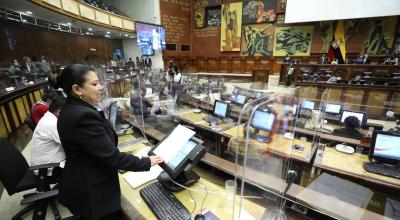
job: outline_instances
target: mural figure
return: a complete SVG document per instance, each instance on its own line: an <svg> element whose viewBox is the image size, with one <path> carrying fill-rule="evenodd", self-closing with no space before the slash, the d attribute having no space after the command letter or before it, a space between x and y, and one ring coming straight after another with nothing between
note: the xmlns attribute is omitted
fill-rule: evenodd
<svg viewBox="0 0 400 220"><path fill-rule="evenodd" d="M310 52L312 36L312 26L297 26L293 27L289 27L277 28L276 29L275 41L274 56L283 56L287 55L294 56L309 56Z"/></svg>
<svg viewBox="0 0 400 220"><path fill-rule="evenodd" d="M366 54L375 55L384 54L388 54L390 49L388 45L388 40L390 39L385 38L385 36L383 30L383 19L378 19L373 22L373 23L369 33L367 39L364 44L364 48L363 53Z"/></svg>
<svg viewBox="0 0 400 220"><path fill-rule="evenodd" d="M241 3L232 3L230 4L224 4L222 7L222 18L223 16L221 31L221 51L240 51L240 45L241 23Z"/></svg>
<svg viewBox="0 0 400 220"><path fill-rule="evenodd" d="M276 0L244 0L243 3L243 23L245 24L258 23L275 21L276 18L277 2Z"/></svg>
<svg viewBox="0 0 400 220"><path fill-rule="evenodd" d="M257 54L259 54L263 56L271 56L272 54L272 48L271 48L273 36L272 30L272 25L261 25L261 27L256 25L252 26L246 26L244 32L244 40L243 47L242 51L244 55L253 56Z"/></svg>

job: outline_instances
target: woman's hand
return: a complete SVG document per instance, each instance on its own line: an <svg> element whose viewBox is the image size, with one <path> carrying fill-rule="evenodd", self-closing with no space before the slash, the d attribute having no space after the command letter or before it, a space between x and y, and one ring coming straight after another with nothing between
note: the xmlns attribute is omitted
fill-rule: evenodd
<svg viewBox="0 0 400 220"><path fill-rule="evenodd" d="M159 156L151 156L149 157L151 162L151 166L153 166L164 162L162 158Z"/></svg>

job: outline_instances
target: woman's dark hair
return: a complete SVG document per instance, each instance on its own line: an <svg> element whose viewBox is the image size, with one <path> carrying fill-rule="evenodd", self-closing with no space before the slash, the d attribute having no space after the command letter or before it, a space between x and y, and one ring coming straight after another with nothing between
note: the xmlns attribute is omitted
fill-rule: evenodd
<svg viewBox="0 0 400 220"><path fill-rule="evenodd" d="M349 116L345 118L344 123L345 128L354 129L359 128L361 126L361 122L360 121L357 117L353 116Z"/></svg>
<svg viewBox="0 0 400 220"><path fill-rule="evenodd" d="M90 71L96 72L93 68L83 64L73 64L66 67L65 67L57 81L57 86L63 88L63 91L68 95L66 96L71 96L72 92L72 86L75 84L82 87L86 80L85 75Z"/></svg>
<svg viewBox="0 0 400 220"><path fill-rule="evenodd" d="M54 97L58 95L56 92L52 91L46 93L42 96L41 100L46 102L49 100L47 99L53 100Z"/></svg>
<svg viewBox="0 0 400 220"><path fill-rule="evenodd" d="M62 108L62 107L65 103L66 102L64 97L59 95L58 95L54 97L53 98L51 104L50 103L49 108L48 110L53 113L54 113L58 110Z"/></svg>

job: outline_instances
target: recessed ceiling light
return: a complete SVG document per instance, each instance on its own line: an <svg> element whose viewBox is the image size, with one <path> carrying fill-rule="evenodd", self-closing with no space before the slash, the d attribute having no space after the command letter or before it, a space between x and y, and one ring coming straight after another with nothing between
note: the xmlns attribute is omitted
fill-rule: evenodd
<svg viewBox="0 0 400 220"><path fill-rule="evenodd" d="M26 11L26 15L27 14L31 15L33 13L30 11Z"/></svg>
<svg viewBox="0 0 400 220"><path fill-rule="evenodd" d="M89 31L92 31L92 28L88 28Z"/></svg>
<svg viewBox="0 0 400 220"><path fill-rule="evenodd" d="M110 36L106 34L105 37L110 38Z"/></svg>
<svg viewBox="0 0 400 220"><path fill-rule="evenodd" d="M110 34L110 32L108 31L105 33Z"/></svg>
<svg viewBox="0 0 400 220"><path fill-rule="evenodd" d="M65 23L69 26L73 25L70 23L69 23Z"/></svg>
<svg viewBox="0 0 400 220"><path fill-rule="evenodd" d="M90 35L93 35L93 33L90 33Z"/></svg>
<svg viewBox="0 0 400 220"><path fill-rule="evenodd" d="M125 37L128 37L128 34L125 34Z"/></svg>
<svg viewBox="0 0 400 220"><path fill-rule="evenodd" d="M88 35L91 33L87 32L85 33Z"/></svg>
<svg viewBox="0 0 400 220"><path fill-rule="evenodd" d="M27 22L27 20L25 19L21 20L24 22Z"/></svg>

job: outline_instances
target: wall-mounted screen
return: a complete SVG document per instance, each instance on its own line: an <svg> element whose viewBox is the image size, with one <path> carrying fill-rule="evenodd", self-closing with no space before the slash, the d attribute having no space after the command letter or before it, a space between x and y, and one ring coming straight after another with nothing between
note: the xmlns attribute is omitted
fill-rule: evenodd
<svg viewBox="0 0 400 220"><path fill-rule="evenodd" d="M162 26L157 25L153 24L140 23L136 22L137 40L138 48L140 48L143 50L151 51L148 49L157 50L165 49L166 45L166 41L165 28Z"/></svg>

